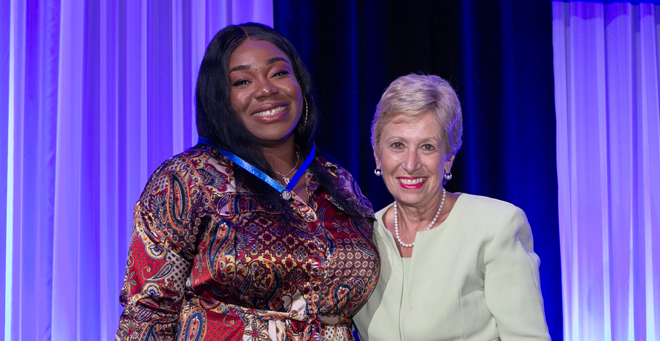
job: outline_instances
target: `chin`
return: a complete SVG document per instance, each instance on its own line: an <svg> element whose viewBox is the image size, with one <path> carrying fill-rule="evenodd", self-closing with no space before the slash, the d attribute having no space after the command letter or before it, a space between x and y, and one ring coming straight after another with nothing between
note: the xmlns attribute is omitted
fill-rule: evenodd
<svg viewBox="0 0 660 341"><path fill-rule="evenodd" d="M267 146L270 145L275 145L280 144L286 142L289 138L293 138L293 133L289 134L276 134L264 136L257 136L257 139L261 145Z"/></svg>
<svg viewBox="0 0 660 341"><path fill-rule="evenodd" d="M394 196L396 201L401 204L408 206L414 206L419 204L425 199L421 196L416 195L414 196L406 195L402 195L400 196Z"/></svg>

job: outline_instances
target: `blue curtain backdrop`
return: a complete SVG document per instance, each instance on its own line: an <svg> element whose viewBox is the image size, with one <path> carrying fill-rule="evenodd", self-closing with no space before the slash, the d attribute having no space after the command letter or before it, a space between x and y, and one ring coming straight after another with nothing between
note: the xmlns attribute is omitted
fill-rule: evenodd
<svg viewBox="0 0 660 341"><path fill-rule="evenodd" d="M380 179L373 175L374 163L369 138L370 121L382 91L397 77L413 72L436 74L449 80L457 90L462 103L465 120L463 146L457 155L449 190L489 196L511 202L526 211L533 230L536 251L541 259L541 278L547 319L552 339L562 340L562 301L558 222L555 120L552 47L552 20L551 3L547 1L482 0L450 1L423 0L406 2L385 0L315 2L274 0L275 27L294 43L312 74L323 119L318 144L353 173L377 210L393 201Z"/></svg>
<svg viewBox="0 0 660 341"><path fill-rule="evenodd" d="M348 167L378 210L392 200L381 180L373 175L374 164L368 134L373 111L384 88L397 77L412 72L435 73L451 81L459 93L465 114L465 136L447 189L490 196L512 202L525 210L532 225L537 253L542 258L541 277L548 323L554 340L653 339L660 329L657 288L658 268L658 190L658 84L659 5L636 5L656 1L554 1L552 12L550 1L510 0L395 1L391 0L336 1L207 0L200 1L120 0L66 1L55 0L0 0L0 222L5 225L0 237L0 274L0 340L112 340L120 311L117 297L123 276L133 206L149 174L164 159L196 143L192 95L199 62L209 39L229 22L261 21L273 25L295 44L313 75L323 116L318 145ZM563 233L564 296L561 291L559 224ZM553 38L555 59L553 82Z"/></svg>
<svg viewBox="0 0 660 341"><path fill-rule="evenodd" d="M557 164L559 184L559 209L561 242L565 340L660 340L660 249L660 163L660 4L620 2L609 4L553 1L553 38L556 112L557 116Z"/></svg>
<svg viewBox="0 0 660 341"><path fill-rule="evenodd" d="M594 322L591 306L576 301L590 297L594 286L610 283L614 299L625 288L632 298L626 308L618 309L615 300L603 315L615 321L596 326L607 337L656 335L657 316L640 310L655 286L633 276L628 287L616 284L626 279L614 270L607 281L581 280L580 285L568 284L563 291L584 290L584 294L562 297L559 243L556 124L555 119L555 86L553 79L553 19L550 1L497 0L410 1L378 0L295 1L267 0L144 1L108 0L77 2L54 0L0 1L0 143L0 204L0 220L6 224L1 236L0 303L3 307L0 334L7 339L112 339L119 310L117 296L123 275L132 207L150 172L164 159L195 143L192 95L199 60L210 37L227 24L254 20L271 23L279 30L295 44L312 74L323 116L318 144L354 174L377 210L392 201L380 178L373 176L374 164L369 139L369 127L375 105L386 86L397 77L412 72L436 73L453 83L463 103L465 119L464 145L457 157L449 190L485 195L508 201L524 209L534 230L535 249L541 258L541 277L548 323L554 340L598 336L577 319ZM627 38L636 41L636 24L651 33L660 21L657 8L638 12L629 3L604 6L607 49L629 57L614 28L624 26ZM634 228L632 234L644 244L646 262L630 258L631 273L657 278L657 252ZM652 216L643 233L656 233L653 209L637 208L640 214ZM629 258L614 256L625 242L612 245L612 270ZM612 222L618 212L607 208L602 218ZM565 10L569 30L578 17ZM656 152L642 150L656 168ZM592 95L592 85L581 85L578 90ZM656 200L654 194L645 183L640 190ZM619 14L618 8L630 9L631 19ZM611 138L611 149L617 152L620 142ZM565 246L563 253L577 252L576 246ZM588 181L604 174L584 173ZM646 172L649 184L656 184L652 172ZM619 72L622 64L607 56ZM562 335L562 321L566 322L568 334ZM657 111L649 110L649 118L656 119ZM608 114L621 121L628 116ZM586 240L594 235L580 230ZM565 1L564 8L578 8ZM643 58L657 58L641 52Z"/></svg>

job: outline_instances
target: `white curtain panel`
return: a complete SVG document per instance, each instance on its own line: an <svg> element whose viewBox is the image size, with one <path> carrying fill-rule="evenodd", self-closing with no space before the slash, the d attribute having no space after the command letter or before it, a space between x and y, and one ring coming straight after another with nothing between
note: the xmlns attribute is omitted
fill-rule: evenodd
<svg viewBox="0 0 660 341"><path fill-rule="evenodd" d="M554 1L552 9L557 136L557 162L559 193L559 212L564 322L564 339L568 341L589 340L660 340L660 110L659 106L660 5L649 3L607 3L568 1Z"/></svg>
<svg viewBox="0 0 660 341"><path fill-rule="evenodd" d="M36 0L0 0L0 166L0 226L4 227L0 237L0 272L4 275L0 285L0 340L113 340L121 311L119 296L124 276L133 208L149 176L163 160L196 144L194 93L198 69L207 45L215 34L226 25L254 21L273 26L273 5L271 0L110 0L88 1Z"/></svg>

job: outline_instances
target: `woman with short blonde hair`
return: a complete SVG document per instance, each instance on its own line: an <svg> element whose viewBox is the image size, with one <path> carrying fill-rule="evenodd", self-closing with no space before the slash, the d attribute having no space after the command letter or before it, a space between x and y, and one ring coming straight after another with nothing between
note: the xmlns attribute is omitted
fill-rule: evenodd
<svg viewBox="0 0 660 341"><path fill-rule="evenodd" d="M531 230L523 211L509 203L481 196L447 192L443 185L452 178L451 167L462 142L462 114L458 97L447 81L437 76L411 74L397 79L387 89L378 104L372 125L372 144L377 167L374 173L382 177L395 202L376 213L374 236L381 259L381 274L374 292L366 304L354 318L361 340L549 340L539 282L539 257L534 253Z"/></svg>

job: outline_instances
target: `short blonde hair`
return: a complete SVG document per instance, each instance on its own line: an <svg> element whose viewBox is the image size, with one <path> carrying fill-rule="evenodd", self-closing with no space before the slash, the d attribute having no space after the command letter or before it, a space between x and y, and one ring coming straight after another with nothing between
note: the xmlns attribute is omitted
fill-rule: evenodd
<svg viewBox="0 0 660 341"><path fill-rule="evenodd" d="M418 116L429 112L433 114L443 129L442 139L447 155L455 155L462 145L462 134L463 130L461 106L457 94L446 80L434 75L409 74L398 78L390 84L383 94L376 108L371 127L371 143L374 150L378 147L384 126L396 116L402 114L411 117Z"/></svg>

